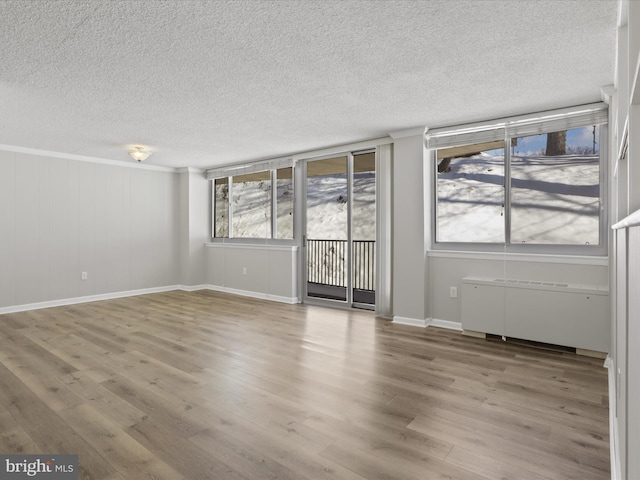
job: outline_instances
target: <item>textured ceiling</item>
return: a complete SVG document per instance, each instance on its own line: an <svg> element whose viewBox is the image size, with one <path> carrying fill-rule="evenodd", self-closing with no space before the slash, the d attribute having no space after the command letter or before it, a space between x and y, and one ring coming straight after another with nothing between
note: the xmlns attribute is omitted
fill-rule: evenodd
<svg viewBox="0 0 640 480"><path fill-rule="evenodd" d="M140 1L2 0L0 4L0 144L127 161L127 148L138 143L155 152L145 163L177 167L206 167L279 156L379 137L407 128L446 125L596 101L600 100L600 87L613 83L617 0L553 0L307 1L229 0L225 1L153 0Z"/></svg>

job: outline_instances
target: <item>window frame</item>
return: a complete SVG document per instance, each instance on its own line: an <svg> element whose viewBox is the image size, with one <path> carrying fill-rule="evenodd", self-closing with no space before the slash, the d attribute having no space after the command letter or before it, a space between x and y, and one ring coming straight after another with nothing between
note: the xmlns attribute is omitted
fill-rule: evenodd
<svg viewBox="0 0 640 480"><path fill-rule="evenodd" d="M272 244L277 245L288 245L295 244L295 225L296 221L295 202L295 167L291 161L283 165L281 161L263 165L267 168L252 168L252 164L231 168L227 171L213 170L207 173L207 178L210 182L211 188L210 194L211 216L211 224L210 239L212 243ZM260 237L239 237L233 235L233 218L234 214L233 203L233 177L247 174L247 170L253 173L269 172L270 190L269 206L270 218L270 236ZM277 206L277 171L285 168L291 168L291 180L293 184L294 201L292 238L277 238L278 223ZM226 178L228 186L227 208L228 236L224 237L216 237L216 198L215 185L216 179Z"/></svg>
<svg viewBox="0 0 640 480"><path fill-rule="evenodd" d="M442 133L441 141L436 141L436 149L429 141L429 129L425 133L425 145L428 150L427 162L431 177L431 250L438 250L492 252L531 254L586 256L608 256L608 213L607 209L608 187L608 170L607 166L608 146L608 111L604 104L591 105L504 119L471 125L434 130L436 135ZM599 124L599 245L581 245L530 243L520 244L511 242L511 215L512 205L511 150L510 146L512 138L520 138L527 135L579 128ZM496 139L501 131L503 135L504 147L504 187L503 191L504 209L503 231L504 241L499 243L479 242L456 242L438 241L438 168L437 149L462 144L460 138L471 138L467 144L484 141L488 138ZM579 116L586 110L593 110L597 114ZM568 117L568 125L561 125L563 116ZM593 123L589 122L594 118L598 118Z"/></svg>

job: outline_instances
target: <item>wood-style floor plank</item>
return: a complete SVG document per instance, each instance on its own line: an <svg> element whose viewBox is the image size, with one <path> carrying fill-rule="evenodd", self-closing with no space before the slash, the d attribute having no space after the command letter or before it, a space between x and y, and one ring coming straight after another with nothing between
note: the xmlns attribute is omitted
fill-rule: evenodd
<svg viewBox="0 0 640 480"><path fill-rule="evenodd" d="M457 332L434 328L422 329L393 324L364 311L281 304L220 293L179 291L0 315L0 450L6 453L78 453L81 478L95 480L180 479L421 480L568 479L601 480L609 478L608 396L607 375L601 360L464 336Z"/></svg>
<svg viewBox="0 0 640 480"><path fill-rule="evenodd" d="M76 454L83 459L79 466L80 477L84 480L96 480L101 479L116 472L115 468L111 465L94 449L66 422L41 399L25 384L9 370L5 366L0 364L0 407L8 410L18 425L22 428L37 447L39 451L32 451L25 449L22 453L37 453Z"/></svg>
<svg viewBox="0 0 640 480"><path fill-rule="evenodd" d="M184 477L170 467L160 458L151 452L134 439L118 424L113 423L99 411L86 404L60 412L60 416L97 451L126 478L146 478L150 479L167 478L183 479Z"/></svg>

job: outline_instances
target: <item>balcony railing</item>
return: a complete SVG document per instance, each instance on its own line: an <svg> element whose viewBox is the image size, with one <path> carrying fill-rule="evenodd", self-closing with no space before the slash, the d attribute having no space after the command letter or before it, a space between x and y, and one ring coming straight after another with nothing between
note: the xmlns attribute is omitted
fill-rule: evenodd
<svg viewBox="0 0 640 480"><path fill-rule="evenodd" d="M321 240L315 239L307 241L307 281L312 283L337 287L347 287L347 267L346 263L348 240ZM353 257L354 275L353 288L360 291L371 292L375 291L375 241L353 240Z"/></svg>

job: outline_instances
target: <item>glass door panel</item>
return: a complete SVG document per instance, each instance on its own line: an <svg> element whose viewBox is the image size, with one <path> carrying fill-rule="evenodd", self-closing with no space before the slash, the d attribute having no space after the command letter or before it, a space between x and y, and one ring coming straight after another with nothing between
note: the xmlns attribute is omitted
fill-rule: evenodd
<svg viewBox="0 0 640 480"><path fill-rule="evenodd" d="M352 218L352 259L353 269L352 297L354 304L375 305L375 251L376 229L376 189L375 152L356 154L353 157Z"/></svg>
<svg viewBox="0 0 640 480"><path fill-rule="evenodd" d="M348 156L306 162L306 268L307 296L347 302L348 298L348 271L349 245Z"/></svg>

